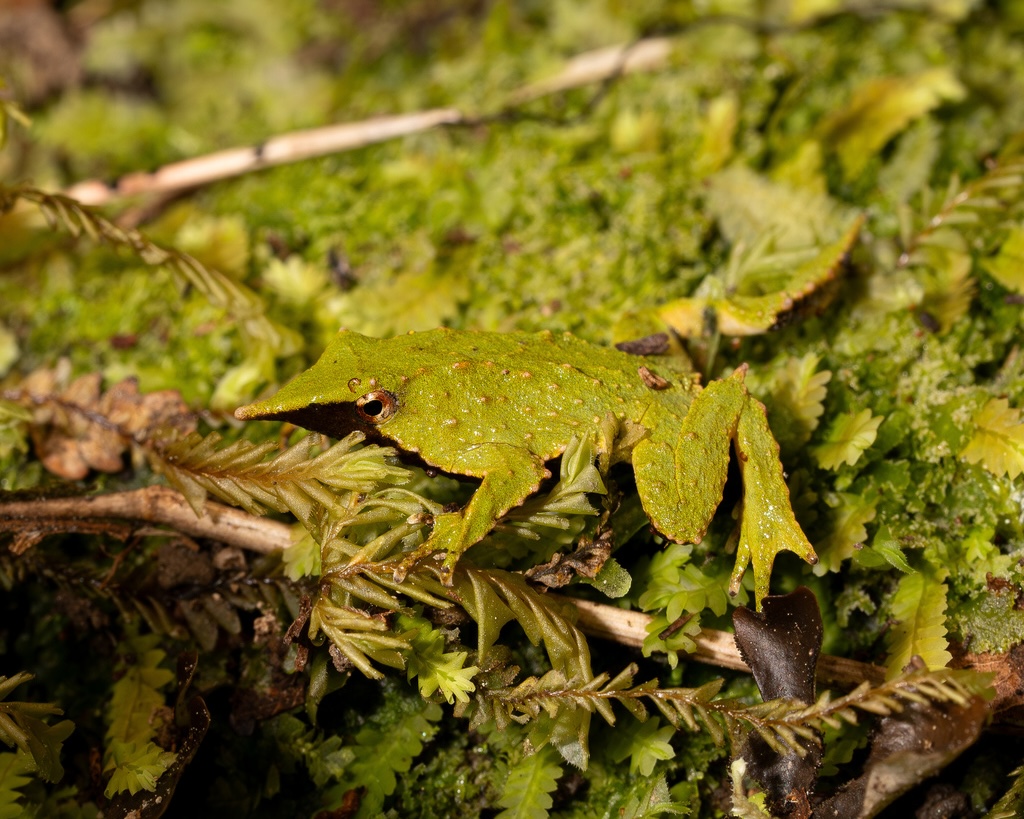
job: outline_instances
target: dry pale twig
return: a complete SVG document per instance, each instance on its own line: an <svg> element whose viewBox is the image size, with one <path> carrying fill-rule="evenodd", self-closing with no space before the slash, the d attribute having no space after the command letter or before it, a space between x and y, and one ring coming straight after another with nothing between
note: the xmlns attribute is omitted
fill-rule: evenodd
<svg viewBox="0 0 1024 819"><path fill-rule="evenodd" d="M66 191L67 195L86 205L104 205L117 198L145 194L169 194L261 169L350 150L408 135L422 132L438 126L463 122L464 116L456 109L445 108L394 116L384 116L352 123L346 123L287 133L272 137L261 145L231 148L167 165L151 173L140 172L127 175L110 184L96 179L77 183Z"/></svg>
<svg viewBox="0 0 1024 819"><path fill-rule="evenodd" d="M126 175L111 183L96 179L79 182L64 192L84 205L101 206L123 197L143 195L168 196L207 184L265 168L348 151L397 138L423 132L439 126L470 125L504 117L511 112L507 109L491 117L469 117L453 107L369 119L280 134L259 145L231 148L169 164L150 173L139 172ZM671 51L671 38L655 37L586 52L571 59L557 75L527 86L510 95L510 104L514 105L564 90L610 80L627 73L656 70L666 63Z"/></svg>
<svg viewBox="0 0 1024 819"><path fill-rule="evenodd" d="M649 615L589 601L572 599L580 614L578 625L587 634L638 648L642 646L647 634L646 628L651 619ZM688 657L720 667L743 671L750 671L742 658L731 633L712 629L703 629L693 639L697 649ZM885 680L885 668L837 656L821 655L818 662L817 675L819 679L846 685L856 685L866 680L876 685Z"/></svg>
<svg viewBox="0 0 1024 819"><path fill-rule="evenodd" d="M46 535L72 531L106 533L124 537L156 525L196 538L213 540L266 555L289 547L293 541L292 526L213 502L205 503L203 517L197 517L182 495L168 487L154 486L136 490L98 495L0 502L0 531L15 534L11 548L16 554L33 546ZM1024 670L1024 648L1018 647L1003 655L971 655L959 650L954 666L996 673L995 698L989 707L1001 724L1020 724L1024 701L1020 693ZM643 644L651 617L647 614L564 596L578 608L580 629L589 636L639 648ZM688 657L711 665L745 672L750 670L737 650L732 633L705 628L693 638L697 649ZM876 686L884 681L886 671L882 667L837 656L820 655L817 670L819 680L852 687L866 681Z"/></svg>
<svg viewBox="0 0 1024 819"><path fill-rule="evenodd" d="M287 548L292 542L291 527L287 524L255 516L241 510L211 502L206 502L203 517L197 517L181 494L166 487L154 486L132 491L92 496L43 499L0 503L0 531L21 532L35 528L47 532L93 530L97 521L110 520L141 524L166 526L195 538L211 539L256 552L269 553ZM562 598L572 601L580 613L579 626L588 635L635 647L643 644L650 615L572 598ZM719 667L743 671L750 670L740 656L731 633L704 628L694 639L697 649L691 658ZM853 686L867 680L876 685L884 679L885 669L843 658L824 655L819 660L819 678Z"/></svg>
<svg viewBox="0 0 1024 819"><path fill-rule="evenodd" d="M255 516L238 509L211 502L206 503L203 517L197 517L183 496L174 490L159 485L131 491L97 495L17 501L0 503L0 531L16 532L38 526L49 531L76 531L98 520L118 520L150 525L163 525L196 538L207 538L261 553L269 553L287 548L292 542L291 527L287 524Z"/></svg>

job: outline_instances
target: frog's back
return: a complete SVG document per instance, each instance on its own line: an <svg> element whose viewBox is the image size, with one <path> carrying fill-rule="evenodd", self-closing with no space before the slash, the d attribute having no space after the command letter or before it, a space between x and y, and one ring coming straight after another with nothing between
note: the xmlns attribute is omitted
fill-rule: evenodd
<svg viewBox="0 0 1024 819"><path fill-rule="evenodd" d="M429 462L450 470L449 453L466 451L486 443L527 447L540 458L548 459L559 455L573 436L591 435L609 414L640 422L652 402L688 405L695 390L693 375L670 358L634 356L612 348L591 344L569 334L537 333L494 333L441 329L385 340L389 366L404 367L400 390L401 411L383 432L403 448L418 452ZM642 378L641 367L664 380L653 383Z"/></svg>

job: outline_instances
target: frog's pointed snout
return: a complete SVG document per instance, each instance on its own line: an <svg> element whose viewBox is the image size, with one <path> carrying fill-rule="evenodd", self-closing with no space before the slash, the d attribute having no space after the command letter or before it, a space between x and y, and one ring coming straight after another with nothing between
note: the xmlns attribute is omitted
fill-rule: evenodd
<svg viewBox="0 0 1024 819"><path fill-rule="evenodd" d="M233 415L241 421L260 420L287 422L306 429L339 438L363 426L355 411L355 398L348 399L346 395L332 389L329 381L323 378L316 371L306 371L281 388L278 392L263 400L239 407Z"/></svg>
<svg viewBox="0 0 1024 819"><path fill-rule="evenodd" d="M235 418L241 420L292 420L296 413L324 401L323 391L320 380L310 375L308 370L293 379L268 398L237 408L234 413Z"/></svg>
<svg viewBox="0 0 1024 819"><path fill-rule="evenodd" d="M273 403L269 401L257 402L239 407L234 412L234 417L238 420L242 421L265 418L274 414L277 409Z"/></svg>

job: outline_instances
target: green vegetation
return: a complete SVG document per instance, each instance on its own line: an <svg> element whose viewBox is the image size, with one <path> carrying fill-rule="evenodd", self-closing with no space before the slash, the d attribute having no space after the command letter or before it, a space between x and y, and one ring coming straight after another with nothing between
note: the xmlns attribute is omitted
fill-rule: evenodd
<svg viewBox="0 0 1024 819"><path fill-rule="evenodd" d="M756 816L766 803L739 754L755 737L774 753L799 754L826 737L816 796L827 796L862 772L869 740L884 759L886 727L903 714L949 753L883 772L903 814L942 796L923 770L959 790L960 815L1012 816L1022 803L1021 741L979 726L1013 720L1024 631L1024 356L1020 353L1024 272L1024 16L1014 2L671 2L227 2L24 4L0 17L4 43L44 30L43 53L13 46L0 56L0 465L0 816L315 816ZM701 628L727 628L730 607L754 604L751 581L728 597L740 476L729 477L722 506L700 544L668 544L649 529L627 466L600 474L587 442L569 449L546 484L460 560L448 586L426 565L396 580L395 566L427 538L434 517L468 500L472 488L399 462L394 451L355 434L336 442L231 415L310 366L341 326L380 338L438 326L495 331L553 329L606 345L673 329L669 354L687 356L706 382L749 364L746 386L767 408L797 519L821 558L814 567L782 554L770 577L775 594L808 585L821 607L825 653L873 665L862 686L836 687L813 703L761 702L750 676L689 659ZM160 195L115 196L94 210L59 192L301 129L438 108L459 110L459 122ZM594 638L569 597L647 613L651 624L629 644ZM601 76L573 80L574 56L631 43ZM938 735L937 713L953 714L951 735Z"/></svg>

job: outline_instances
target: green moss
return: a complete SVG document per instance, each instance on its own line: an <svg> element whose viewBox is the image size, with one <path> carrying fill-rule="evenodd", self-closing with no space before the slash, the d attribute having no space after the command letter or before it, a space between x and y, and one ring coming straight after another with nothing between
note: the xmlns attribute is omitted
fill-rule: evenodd
<svg viewBox="0 0 1024 819"><path fill-rule="evenodd" d="M301 334L299 350L258 351L232 317L178 284L170 273L44 226L28 208L0 219L0 362L4 388L66 356L75 375L99 370L109 382L136 375L143 391L178 389L195 410L227 410L310 364L341 325L379 336L438 326L568 330L607 343L621 326L650 326L649 309L705 288L728 288L752 243L770 255L815 241L827 209L868 217L833 301L777 331L743 340L695 338L688 348L701 371L720 376L744 362L778 429L797 516L823 554L817 577L796 562L779 562L777 590L809 582L822 602L829 650L884 664L896 592L906 576L888 560L898 551L912 569L947 573L929 588L930 610L948 612L943 627L974 651L1008 649L1024 629L1015 594L1024 542L1018 479L960 459L989 399L1024 405L1019 298L1005 266L1016 258L1024 184L977 187L1024 147L1023 20L1013 4L923 3L912 9L860 15L834 2L812 4L827 16L787 31L750 0L706 4L702 13L752 14L753 26L724 21L687 29L694 8L675 2L437 3L415 0L375 4L183 1L116 6L90 23L84 59L89 82L47 101L27 133L16 129L0 164L6 186L28 171L54 188L92 175L102 179L301 128L444 105L491 117L473 127L450 128L218 182L194 192L142 228L164 245L179 247L258 292L271 319ZM194 780L206 803L241 817L312 811L366 785L366 807L409 816L493 811L522 733L476 734L392 677L382 685L350 679L343 692L324 696L318 729L293 716L256 726L253 742L232 735L221 693L248 676L275 683L264 652L244 650L215 628L199 663L215 713L210 772ZM112 571L127 588L143 588L152 549L138 545L115 567L122 545L70 536L47 543L44 561L0 559L5 596L0 648L4 663L30 666L70 711L94 714L108 695L113 657L89 665L64 631L75 624L53 614L59 590L94 588ZM674 755L641 778L601 751L613 728L593 731L594 761L587 772L564 775L554 793L555 809L568 817L624 809L666 789L702 816L715 813L725 754L703 734L673 737ZM621 76L592 109L596 86L566 90L501 112L520 86L552 77L583 50L626 42L646 31L673 36L672 53L660 69ZM0 414L0 487L50 489L54 481L36 460L24 412ZM734 524L726 507L691 558L691 577L711 585L691 603L721 610L720 553ZM859 454L822 465L819 454L842 420L865 412L884 420ZM633 573L632 601L657 588L643 567L658 540L629 520L617 559ZM823 398L793 403L778 387L806 355L831 374ZM530 675L547 672L550 659L508 624L497 645ZM102 742L98 719L81 716L74 782L88 788L87 748ZM93 639L114 632L135 603L103 597ZM374 752L397 736L393 786L373 777ZM712 674L650 662L645 670L668 685ZM131 488L155 480L145 469L95 480L98 488ZM450 484L421 479L413 487L441 504L463 497ZM634 655L594 651L594 670L616 674ZM1002 787L974 774L976 808L991 804ZM248 425L245 436L266 441L277 433L270 425ZM247 637L257 614L238 605L241 633ZM636 503L629 477L621 475L625 509ZM337 714L349 696L360 697L358 712ZM733 690L752 695L749 679Z"/></svg>

